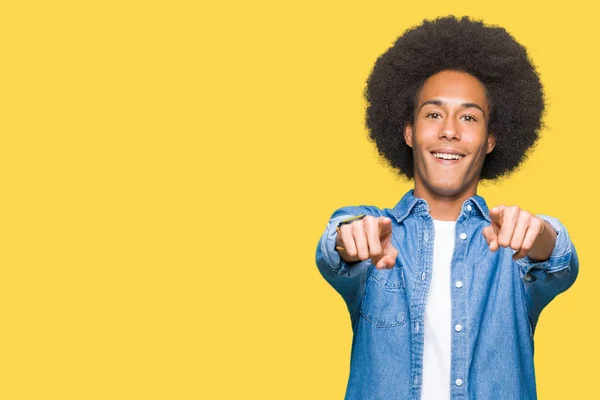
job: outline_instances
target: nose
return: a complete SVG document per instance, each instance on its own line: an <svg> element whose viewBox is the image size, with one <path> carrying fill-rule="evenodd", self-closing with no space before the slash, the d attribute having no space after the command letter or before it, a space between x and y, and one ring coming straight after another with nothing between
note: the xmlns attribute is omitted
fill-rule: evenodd
<svg viewBox="0 0 600 400"><path fill-rule="evenodd" d="M439 139L445 138L449 140L455 138L460 140L460 136L457 124L457 122L454 118L450 117L445 119L442 127L440 132Z"/></svg>

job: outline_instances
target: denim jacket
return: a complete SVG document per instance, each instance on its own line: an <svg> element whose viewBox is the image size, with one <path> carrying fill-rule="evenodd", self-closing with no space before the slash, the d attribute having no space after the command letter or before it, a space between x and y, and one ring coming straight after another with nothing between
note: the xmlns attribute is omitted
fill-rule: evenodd
<svg viewBox="0 0 600 400"><path fill-rule="evenodd" d="M423 328L424 310L431 278L434 238L434 228L427 201L415 197L411 189L392 210L369 206L345 207L335 211L317 246L316 260L320 273L344 299L350 314L353 332L350 373L345 399L420 399L423 362L424 333ZM578 258L565 228L556 219L541 215L558 233L556 245L548 261L536 263L527 257L513 262L513 249L500 247L495 253L490 251L482 232L490 224L489 211L482 196L473 196L463 203L456 225L455 245L451 265L451 300L452 326L462 326L451 331L451 385L449 389L452 399L537 399L533 359L534 350L533 335L541 311L555 296L571 286L578 274ZM392 269L377 270L368 260L350 264L344 263L335 249L336 227L341 220L360 214L389 217L392 221L392 243L399 253Z"/></svg>

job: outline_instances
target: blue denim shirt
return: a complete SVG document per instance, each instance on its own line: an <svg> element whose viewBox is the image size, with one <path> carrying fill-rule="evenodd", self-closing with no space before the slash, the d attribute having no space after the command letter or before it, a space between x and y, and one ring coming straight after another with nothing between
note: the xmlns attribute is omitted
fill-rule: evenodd
<svg viewBox="0 0 600 400"><path fill-rule="evenodd" d="M335 211L317 247L316 260L321 274L344 299L350 313L353 331L350 373L345 399L420 399L422 378L424 334L423 323L426 300L431 278L434 237L434 226L426 200L415 197L411 189L393 209L381 209L371 206L345 207ZM539 215L553 226L558 234L555 247L548 261L536 263L526 257L517 261L511 259L515 252L509 248L501 248L495 252L490 251L482 232L490 223L488 209L482 196L474 196L463 203L457 222L455 244L451 265L451 300L452 326L460 324L464 329L451 331L451 385L449 389L452 399L537 399L533 359L534 350L533 335L541 311L554 297L572 285L578 273L578 258L566 230L555 218ZM336 227L341 220L359 214L389 217L392 221L392 243L399 253L394 268L387 270L378 270L368 260L351 264L344 263L335 249Z"/></svg>

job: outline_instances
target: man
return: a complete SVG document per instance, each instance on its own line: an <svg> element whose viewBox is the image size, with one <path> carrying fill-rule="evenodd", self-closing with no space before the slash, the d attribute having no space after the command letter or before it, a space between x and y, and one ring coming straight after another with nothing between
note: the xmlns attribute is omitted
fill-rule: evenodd
<svg viewBox="0 0 600 400"><path fill-rule="evenodd" d="M345 207L335 211L317 247L316 263L323 276L343 297L350 312L354 336L346 399L536 399L533 359L533 334L541 311L554 297L572 285L578 273L578 259L565 227L553 217L532 214L515 206L498 205L490 209L477 193L479 179L496 179L514 170L537 139L544 107L542 85L523 48L505 30L463 18L448 17L426 22L406 32L377 62L367 83L367 128L381 155L403 176L414 179L414 186L393 209L382 209L371 206Z"/></svg>

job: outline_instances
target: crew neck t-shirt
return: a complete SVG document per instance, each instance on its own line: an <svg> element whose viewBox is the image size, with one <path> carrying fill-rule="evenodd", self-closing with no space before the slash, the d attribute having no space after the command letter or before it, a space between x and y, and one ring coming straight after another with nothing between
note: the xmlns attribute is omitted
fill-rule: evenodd
<svg viewBox="0 0 600 400"><path fill-rule="evenodd" d="M450 271L455 239L455 221L444 221L434 220L435 231L433 261L430 284L425 308L424 321L423 375L421 400L441 400L450 399L451 336L451 292Z"/></svg>

